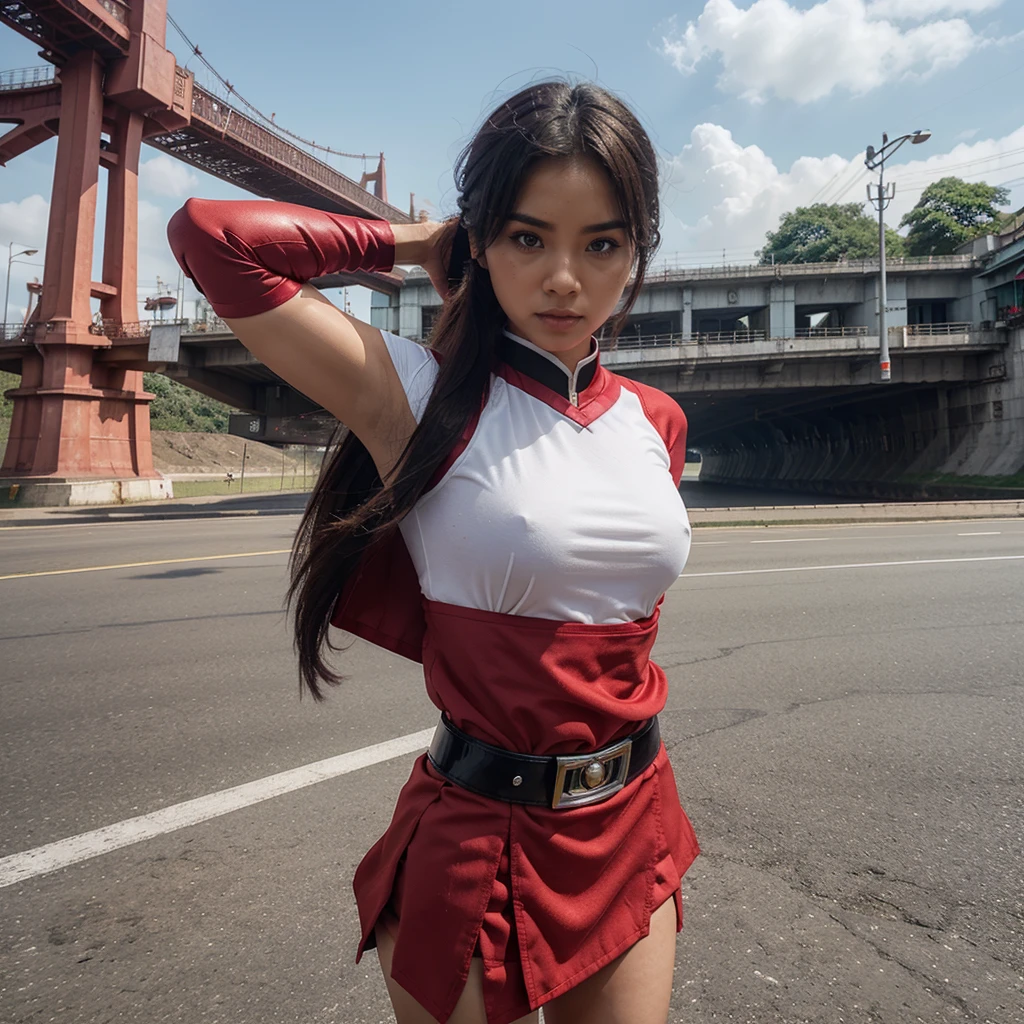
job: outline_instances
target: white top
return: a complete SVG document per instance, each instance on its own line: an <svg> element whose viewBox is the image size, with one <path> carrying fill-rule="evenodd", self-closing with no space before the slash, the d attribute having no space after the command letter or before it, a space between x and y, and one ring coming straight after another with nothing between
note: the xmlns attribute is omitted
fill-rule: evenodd
<svg viewBox="0 0 1024 1024"><path fill-rule="evenodd" d="M585 426L499 376L492 376L491 391L471 440L439 483L422 497L399 525L426 597L431 600L487 611L581 623L618 623L646 618L681 572L689 553L691 530L684 504L670 474L669 451L634 393L622 387L613 405ZM393 334L381 332L419 423L439 371L430 350ZM571 376L561 363L526 340L506 332L515 341L545 355Z"/></svg>

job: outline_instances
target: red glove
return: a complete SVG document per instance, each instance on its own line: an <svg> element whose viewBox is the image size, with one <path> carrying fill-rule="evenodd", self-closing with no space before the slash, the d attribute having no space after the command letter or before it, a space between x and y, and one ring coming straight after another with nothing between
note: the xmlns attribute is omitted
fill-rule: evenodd
<svg viewBox="0 0 1024 1024"><path fill-rule="evenodd" d="M219 317L242 318L273 309L298 293L302 283L325 274L346 271L390 271L394 265L395 243L391 225L385 220L369 220L322 211L290 203L257 200L221 201L190 198L172 217L166 229L170 246L181 268L207 298Z"/></svg>

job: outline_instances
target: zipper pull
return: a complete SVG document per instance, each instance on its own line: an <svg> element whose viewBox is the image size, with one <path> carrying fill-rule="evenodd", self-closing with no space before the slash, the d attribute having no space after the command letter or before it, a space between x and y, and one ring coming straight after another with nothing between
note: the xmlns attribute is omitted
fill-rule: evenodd
<svg viewBox="0 0 1024 1024"><path fill-rule="evenodd" d="M573 407L578 407L578 393L574 390L570 390L569 397L570 402Z"/></svg>

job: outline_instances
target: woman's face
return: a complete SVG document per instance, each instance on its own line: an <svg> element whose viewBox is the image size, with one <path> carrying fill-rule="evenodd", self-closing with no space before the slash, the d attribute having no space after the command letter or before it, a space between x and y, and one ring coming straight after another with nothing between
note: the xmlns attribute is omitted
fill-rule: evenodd
<svg viewBox="0 0 1024 1024"><path fill-rule="evenodd" d="M479 256L480 265L489 271L494 292L508 319L510 330L559 358L571 369L589 353L591 335L610 317L629 279L634 255L610 182L600 166L586 158L550 158L539 162L527 177L512 214L496 240Z"/></svg>

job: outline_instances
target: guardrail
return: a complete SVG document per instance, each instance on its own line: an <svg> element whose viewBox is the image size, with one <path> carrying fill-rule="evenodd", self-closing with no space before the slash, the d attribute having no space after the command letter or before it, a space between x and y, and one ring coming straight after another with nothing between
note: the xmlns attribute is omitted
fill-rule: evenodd
<svg viewBox="0 0 1024 1024"><path fill-rule="evenodd" d="M100 322L95 322L88 327L90 333L100 336L105 336L111 340L124 338L139 339L148 338L153 326L180 326L184 329L190 322L186 319L163 319L134 322L119 322L107 319Z"/></svg>
<svg viewBox="0 0 1024 1024"><path fill-rule="evenodd" d="M949 323L915 324L906 326L906 333L910 335L921 336L962 334L971 332L974 328L970 322L951 322Z"/></svg>
<svg viewBox="0 0 1024 1024"><path fill-rule="evenodd" d="M697 280L702 279L735 277L780 278L791 276L819 276L823 274L842 273L870 274L879 272L878 258L815 263L721 264L717 265L697 264L685 259L669 258L656 261L648 271L644 282L649 283L681 278ZM967 270L977 265L977 260L967 253L937 256L886 258L887 272L892 273L901 270Z"/></svg>
<svg viewBox="0 0 1024 1024"><path fill-rule="evenodd" d="M127 25L128 21L130 6L125 0L98 0L100 6L113 16L116 20L122 24Z"/></svg>
<svg viewBox="0 0 1024 1024"><path fill-rule="evenodd" d="M45 87L52 86L57 80L56 69L50 65L0 71L0 91L5 91L36 87Z"/></svg>
<svg viewBox="0 0 1024 1024"><path fill-rule="evenodd" d="M13 341L18 339L26 327L22 322L0 324L0 341Z"/></svg>
<svg viewBox="0 0 1024 1024"><path fill-rule="evenodd" d="M650 349L695 344L699 346L748 344L769 341L773 342L790 340L860 338L871 336L867 326L825 328L801 328L790 338L770 335L764 331L709 332L686 335L680 333L645 336L621 336L617 339L597 337L603 351ZM228 324L218 316L212 315L200 320L180 319L160 319L121 324L111 320L90 324L89 333L113 339L134 338L141 339L148 338L154 326L180 326L182 336L234 334ZM907 336L924 336L945 337L969 334L971 341L994 332L965 322L910 325L906 327L889 327L893 338L905 331ZM22 323L0 324L0 341L17 341L26 327ZM410 338L415 341L425 344L425 339Z"/></svg>
<svg viewBox="0 0 1024 1024"><path fill-rule="evenodd" d="M363 188L355 181L325 162L301 149L296 142L279 133L272 125L258 121L212 92L196 83L192 93L192 131L198 131L201 126L205 126L203 134L220 142L240 145L259 156L267 167L276 166L286 168L289 174L299 174L356 204L360 208L385 219L397 215L405 219L401 212ZM237 184L242 182L227 178Z"/></svg>
<svg viewBox="0 0 1024 1024"><path fill-rule="evenodd" d="M681 333L645 336L621 336L616 339L598 339L606 350L662 347L683 344L731 344L763 341L768 338L767 331L746 331L693 333L687 336Z"/></svg>
<svg viewBox="0 0 1024 1024"><path fill-rule="evenodd" d="M859 337L868 335L868 328L864 326L830 326L826 327L795 328L795 337L800 338Z"/></svg>
<svg viewBox="0 0 1024 1024"><path fill-rule="evenodd" d="M648 336L644 337L626 336L614 340L597 336L603 351L668 347L678 345L738 344L772 341L823 339L862 338L873 336L874 332L865 326L797 329L792 337L775 336L763 331L750 331L684 334L680 333ZM966 322L901 326L889 327L891 336L895 337L905 331L907 335L945 337L957 335L983 336L993 333Z"/></svg>

